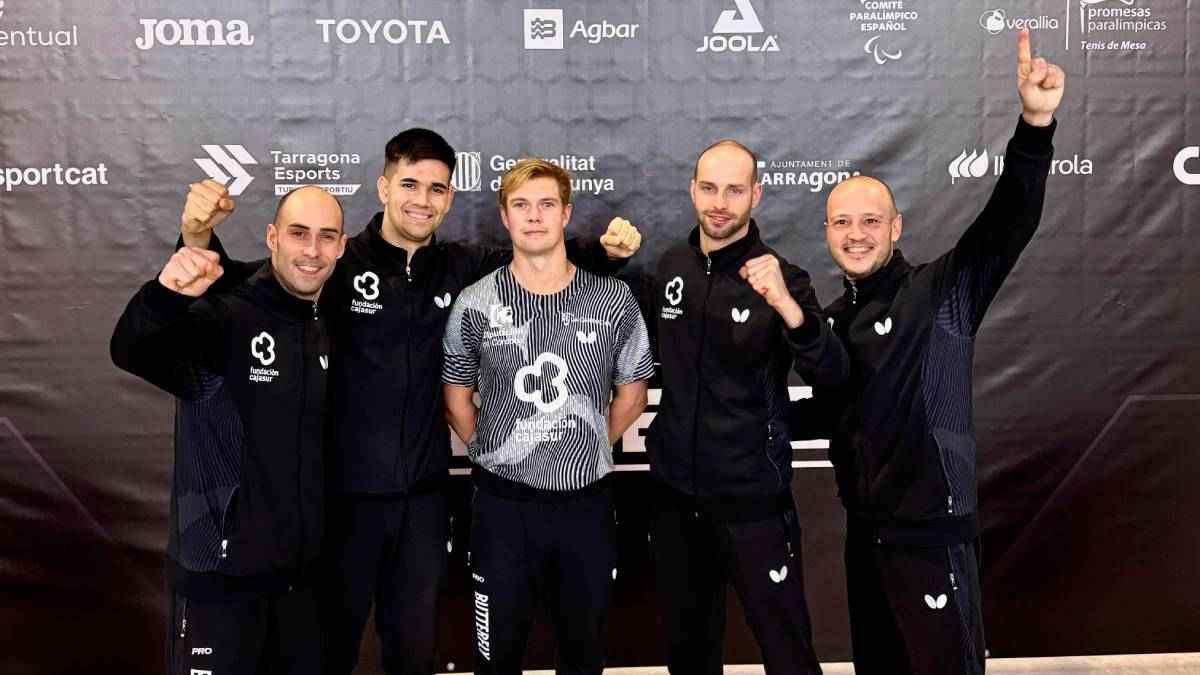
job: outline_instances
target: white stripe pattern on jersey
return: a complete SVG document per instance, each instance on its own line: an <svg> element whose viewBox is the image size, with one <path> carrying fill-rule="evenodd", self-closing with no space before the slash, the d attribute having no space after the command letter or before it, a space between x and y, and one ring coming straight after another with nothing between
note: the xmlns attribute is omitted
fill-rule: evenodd
<svg viewBox="0 0 1200 675"><path fill-rule="evenodd" d="M537 295L523 289L505 266L462 291L451 312L444 341L443 381L477 389L482 404L475 436L467 445L473 463L503 478L541 489L562 491L582 488L613 470L606 418L613 386L651 377L652 361L645 324L631 292L623 282L577 270L566 290L550 295Z"/></svg>

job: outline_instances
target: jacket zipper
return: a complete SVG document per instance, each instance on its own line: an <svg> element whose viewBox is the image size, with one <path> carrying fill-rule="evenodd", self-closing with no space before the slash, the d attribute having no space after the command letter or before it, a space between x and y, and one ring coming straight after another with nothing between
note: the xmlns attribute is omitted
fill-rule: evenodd
<svg viewBox="0 0 1200 675"><path fill-rule="evenodd" d="M698 495L697 476L697 446L701 384L703 380L702 373L703 352L707 321L707 306L711 293L712 282L711 277L712 261L711 257L705 256L706 291L701 313L701 327L697 352L696 380L697 384L693 418L692 451L692 490L693 496Z"/></svg>
<svg viewBox="0 0 1200 675"><path fill-rule="evenodd" d="M411 328L405 337L404 349L405 363L405 373L406 377L403 397L401 403L399 419L401 447L406 447L406 430L407 402L408 394L411 390L411 381L408 377L412 370L411 366L412 358L411 352L412 344ZM398 480L404 485L402 473L403 467L403 453L397 450L392 475L393 479ZM405 272L407 283L405 290L407 295L413 296L411 265L411 256L406 258ZM408 315L405 322L406 328L411 327L416 320L416 301L406 303Z"/></svg>
<svg viewBox="0 0 1200 675"><path fill-rule="evenodd" d="M851 299L852 305L857 305L857 286L855 280L849 280L849 283L851 291Z"/></svg>
<svg viewBox="0 0 1200 675"><path fill-rule="evenodd" d="M296 471L297 503L298 520L300 532L296 569L298 576L302 568L304 559L305 538L304 503L302 486L303 456L297 456ZM303 360L304 366L300 368L301 380L301 412L298 422L298 429L297 448L303 447L304 432L303 423L307 413L308 393L307 389L306 374L309 368L307 348L309 328L305 327L301 335ZM312 319L315 324L319 319L318 305L314 301Z"/></svg>

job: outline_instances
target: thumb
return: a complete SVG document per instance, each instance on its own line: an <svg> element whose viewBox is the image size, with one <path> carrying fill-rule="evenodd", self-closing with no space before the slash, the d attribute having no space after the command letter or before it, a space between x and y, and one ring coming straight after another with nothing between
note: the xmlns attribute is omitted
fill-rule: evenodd
<svg viewBox="0 0 1200 675"><path fill-rule="evenodd" d="M221 199L218 204L218 208L223 211L233 211L235 206L233 200L227 197Z"/></svg>

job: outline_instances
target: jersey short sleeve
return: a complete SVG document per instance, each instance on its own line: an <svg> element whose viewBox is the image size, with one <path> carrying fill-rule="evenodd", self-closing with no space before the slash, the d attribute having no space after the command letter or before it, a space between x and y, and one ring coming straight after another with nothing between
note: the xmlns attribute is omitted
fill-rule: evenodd
<svg viewBox="0 0 1200 675"><path fill-rule="evenodd" d="M647 328L635 298L626 285L622 284L621 300L623 304L617 330L617 337L615 346L616 354L614 361L613 384L618 386L632 383L636 381L649 379L653 373L653 365Z"/></svg>
<svg viewBox="0 0 1200 675"><path fill-rule="evenodd" d="M444 383L473 388L477 385L480 358L479 351L482 327L478 320L481 315L479 311L471 305L471 296L463 292L456 301L447 322L443 343L443 357L442 379Z"/></svg>

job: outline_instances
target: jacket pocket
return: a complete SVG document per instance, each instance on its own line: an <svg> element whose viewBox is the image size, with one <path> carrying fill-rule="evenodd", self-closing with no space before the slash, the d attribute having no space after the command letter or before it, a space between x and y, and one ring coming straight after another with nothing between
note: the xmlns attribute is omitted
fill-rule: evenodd
<svg viewBox="0 0 1200 675"><path fill-rule="evenodd" d="M955 516L973 513L977 506L976 469L976 446L973 437L936 427L931 432L937 451L939 466L946 491L945 501L942 508L946 515Z"/></svg>
<svg viewBox="0 0 1200 675"><path fill-rule="evenodd" d="M777 487L782 488L784 485L784 473L781 467L781 463L782 459L777 459L774 455L776 451L776 425L772 422L768 422L766 426L765 457L773 469L777 480Z"/></svg>
<svg viewBox="0 0 1200 675"><path fill-rule="evenodd" d="M234 486L232 490L226 499L222 511L219 534L220 536L220 545L218 555L220 560L228 559L230 544L233 535L234 517L240 486Z"/></svg>

